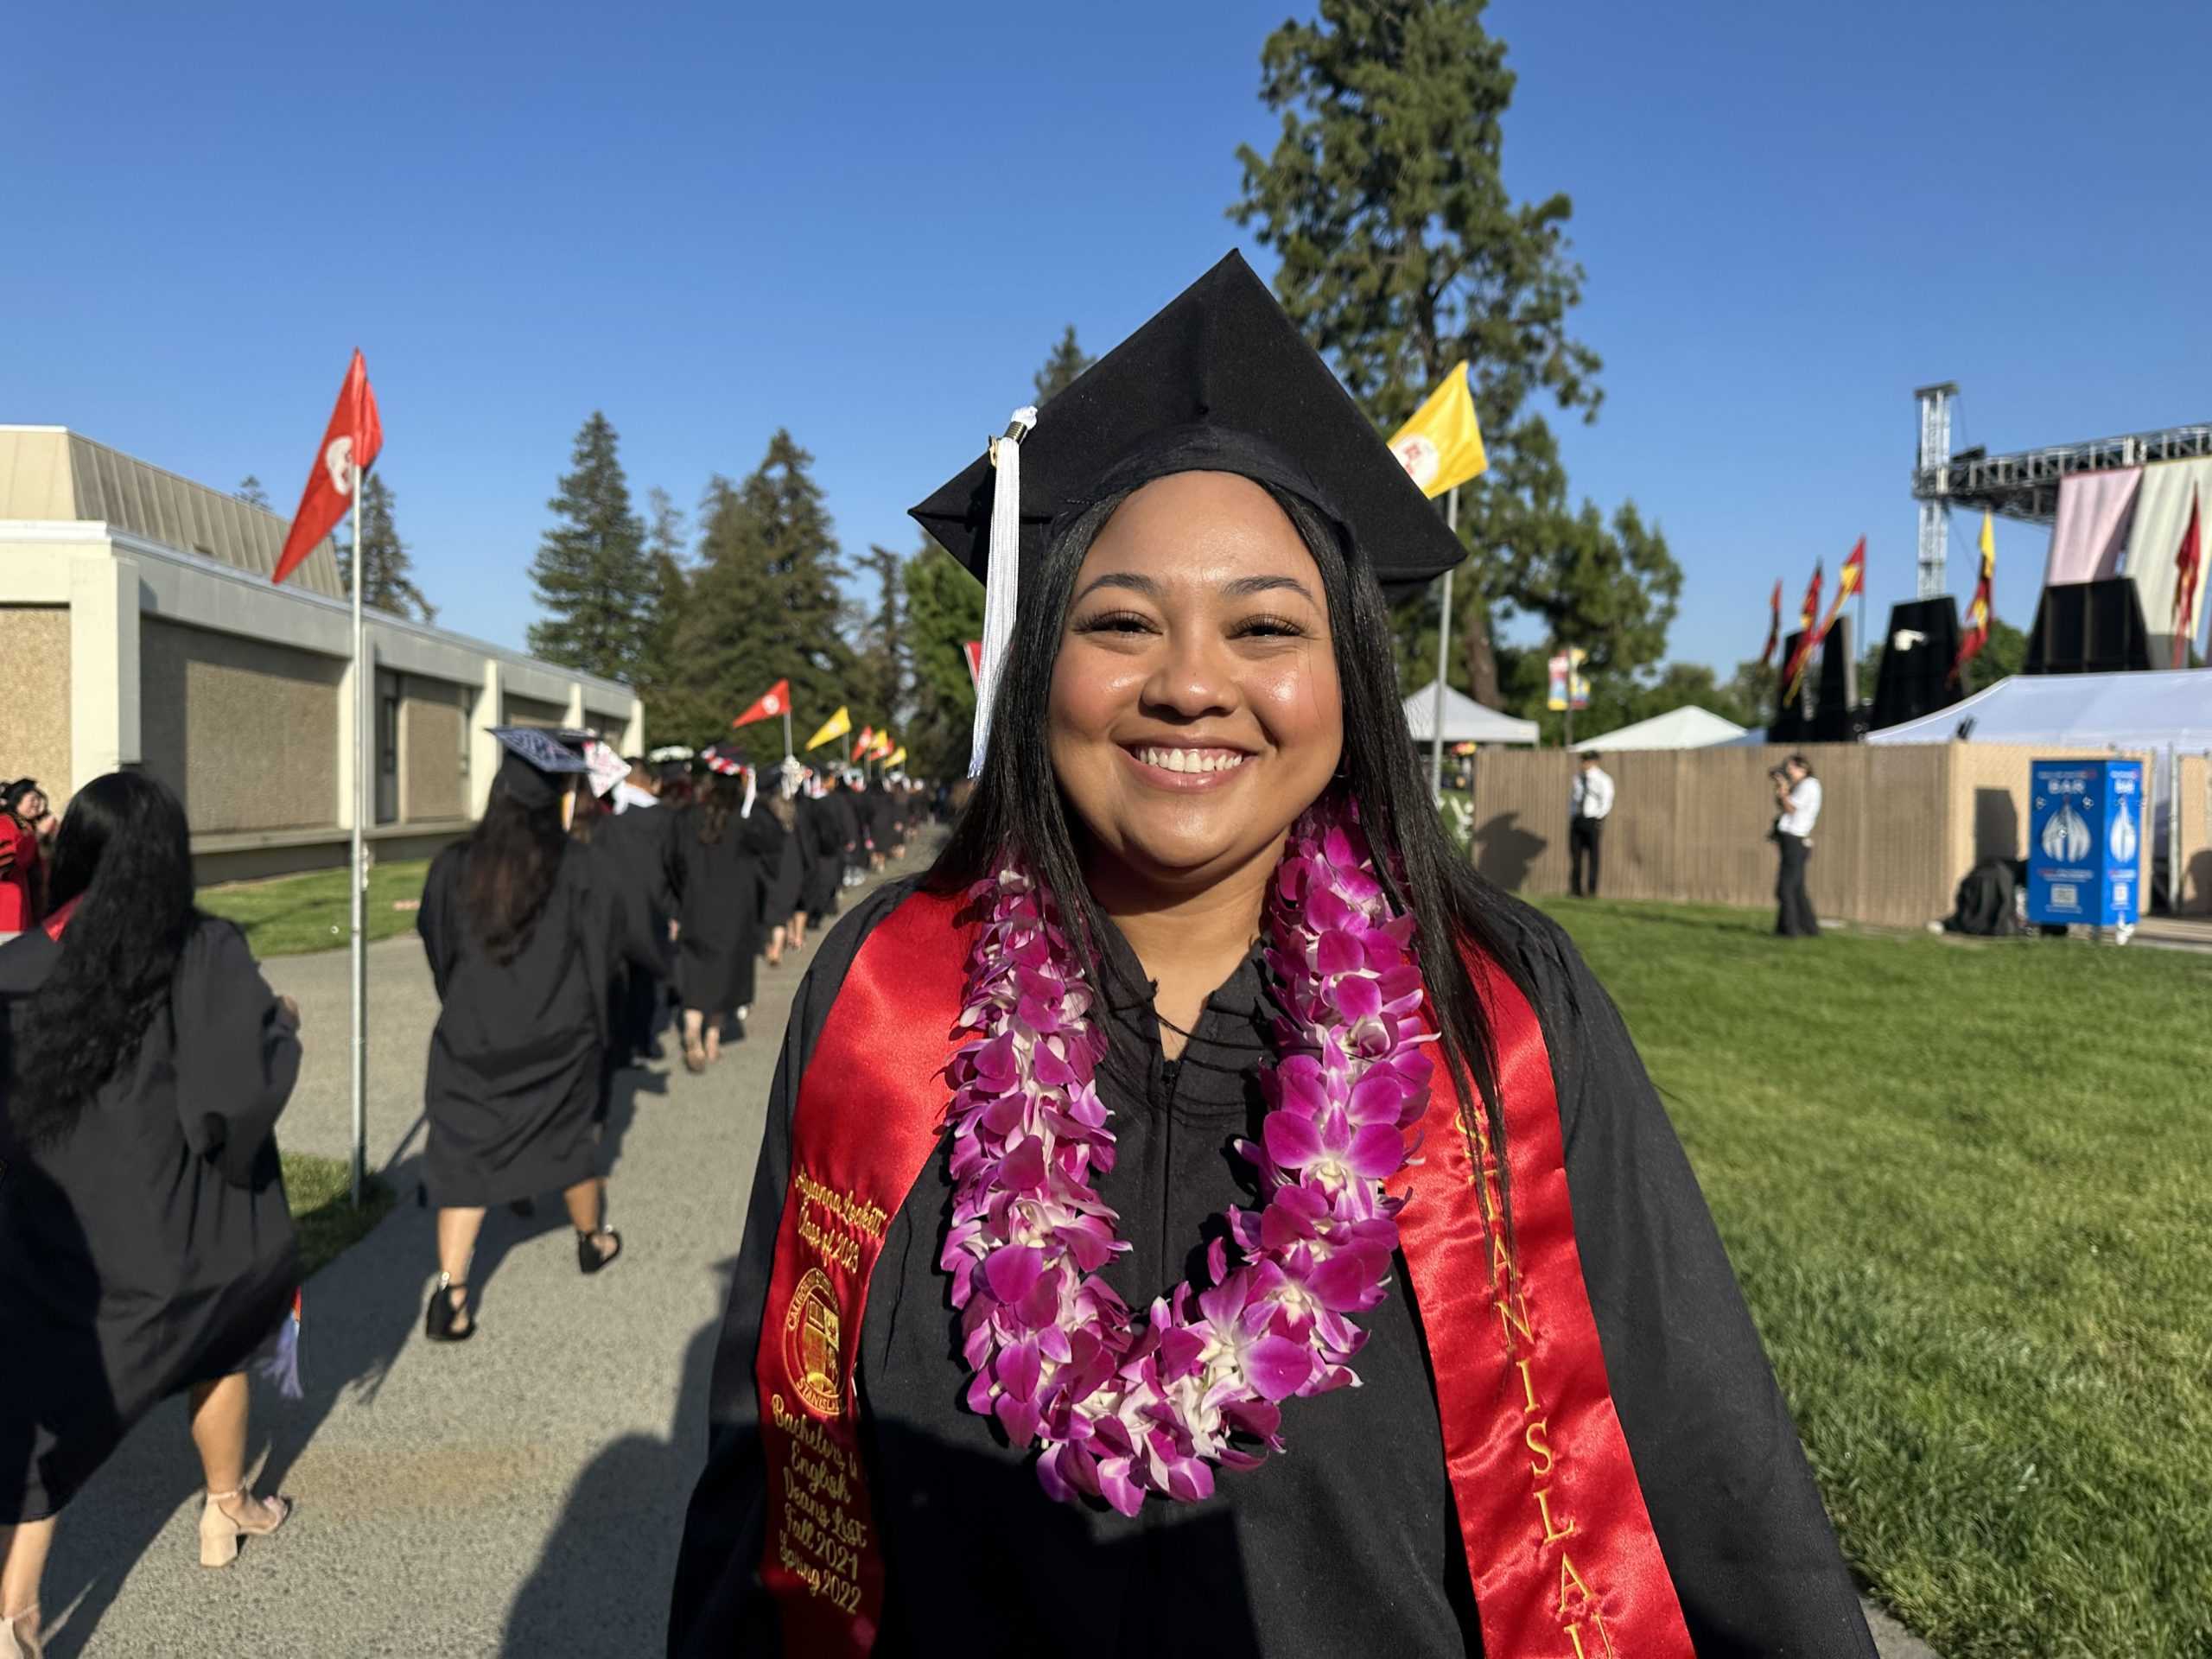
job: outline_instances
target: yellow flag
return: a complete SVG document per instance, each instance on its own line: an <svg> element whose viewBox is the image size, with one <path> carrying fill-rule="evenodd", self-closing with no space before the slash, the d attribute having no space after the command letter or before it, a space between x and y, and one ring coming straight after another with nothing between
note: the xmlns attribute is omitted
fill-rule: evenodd
<svg viewBox="0 0 2212 1659"><path fill-rule="evenodd" d="M891 734L886 730L877 734L874 746L869 751L869 758L881 760L888 756L893 749Z"/></svg>
<svg viewBox="0 0 2212 1659"><path fill-rule="evenodd" d="M1389 446L1417 486L1432 499L1478 476L1487 468L1487 460L1469 386L1467 365L1463 362L1452 368L1414 415L1391 438Z"/></svg>
<svg viewBox="0 0 2212 1659"><path fill-rule="evenodd" d="M887 757L886 765L890 767L895 767L903 764L906 758L907 751L905 746L901 745Z"/></svg>
<svg viewBox="0 0 2212 1659"><path fill-rule="evenodd" d="M1981 556L1980 580L1986 582L1993 576L1994 546L1993 542L1993 521L1991 513L1986 511L1979 538L1979 547Z"/></svg>
<svg viewBox="0 0 2212 1659"><path fill-rule="evenodd" d="M848 708L841 707L816 733L804 747L809 751L850 732L851 727Z"/></svg>

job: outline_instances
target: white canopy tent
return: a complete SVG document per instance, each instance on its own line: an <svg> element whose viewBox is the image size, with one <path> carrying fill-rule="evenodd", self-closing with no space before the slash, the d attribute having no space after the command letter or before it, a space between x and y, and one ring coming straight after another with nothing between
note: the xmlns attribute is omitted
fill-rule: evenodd
<svg viewBox="0 0 2212 1659"><path fill-rule="evenodd" d="M2152 753L2160 754L2212 753L2212 669L2164 671L2013 676L1928 716L1867 734L1866 742L1880 745L1961 741Z"/></svg>
<svg viewBox="0 0 2212 1659"><path fill-rule="evenodd" d="M1540 741L1540 727L1536 721L1512 717L1487 708L1447 685L1445 690L1443 738L1446 743L1466 742L1535 745ZM1418 742L1427 743L1434 738L1436 687L1433 682L1404 698L1403 708L1410 734Z"/></svg>
<svg viewBox="0 0 2212 1659"><path fill-rule="evenodd" d="M1685 705L1662 715L1638 721L1576 744L1578 751L1678 750L1716 746L1742 737L1746 728L1696 705Z"/></svg>

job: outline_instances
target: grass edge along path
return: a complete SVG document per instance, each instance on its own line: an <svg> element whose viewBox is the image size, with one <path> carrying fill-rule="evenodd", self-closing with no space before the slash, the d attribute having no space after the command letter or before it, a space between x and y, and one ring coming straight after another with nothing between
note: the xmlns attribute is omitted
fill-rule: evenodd
<svg viewBox="0 0 2212 1659"><path fill-rule="evenodd" d="M288 1202L298 1234L301 1277L303 1281L367 1235L391 1211L395 1198L387 1185L372 1175L365 1183L362 1205L355 1207L350 1198L351 1166L346 1160L311 1154L286 1153L281 1156Z"/></svg>
<svg viewBox="0 0 2212 1659"><path fill-rule="evenodd" d="M2062 941L1956 942L1921 936L1834 933L1816 942L1776 940L1769 914L1702 906L1547 900L1622 1009L1696 1170L1852 1562L1879 1600L1948 1659L2199 1658L2212 1652L2212 1077L2206 1062L2212 958Z"/></svg>
<svg viewBox="0 0 2212 1659"><path fill-rule="evenodd" d="M205 912L238 925L257 959L346 947L351 942L348 872L343 868L208 887L200 891L197 902ZM372 864L365 912L365 931L371 943L411 931L429 867L427 859Z"/></svg>

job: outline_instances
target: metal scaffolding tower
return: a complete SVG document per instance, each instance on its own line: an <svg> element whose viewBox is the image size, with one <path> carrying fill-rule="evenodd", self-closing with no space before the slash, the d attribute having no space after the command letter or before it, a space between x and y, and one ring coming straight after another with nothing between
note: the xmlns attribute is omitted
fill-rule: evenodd
<svg viewBox="0 0 2212 1659"><path fill-rule="evenodd" d="M1951 403L1959 391L1955 383L1942 383L1917 389L1919 426L1918 459L1914 478L1914 493L1920 502L1917 546L1918 598L1924 600L1945 594L1945 567L1948 547L1948 479L1950 454Z"/></svg>
<svg viewBox="0 0 2212 1659"><path fill-rule="evenodd" d="M2061 480L2069 475L2139 467L2159 461L2212 457L2212 423L2197 424L1991 456L1980 448L1951 454L1951 406L1959 391L1955 383L1944 383L1916 390L1920 416L1918 455L1911 490L1919 505L1919 597L1942 595L1948 512L1955 505L2046 526L2055 522Z"/></svg>

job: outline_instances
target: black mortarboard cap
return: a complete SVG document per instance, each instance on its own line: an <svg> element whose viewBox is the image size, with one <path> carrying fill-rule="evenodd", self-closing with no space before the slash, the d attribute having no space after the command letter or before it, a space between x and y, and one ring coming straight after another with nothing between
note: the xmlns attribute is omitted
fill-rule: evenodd
<svg viewBox="0 0 2212 1659"><path fill-rule="evenodd" d="M563 791L554 780L562 774L587 772L589 766L582 752L582 741L589 734L528 728L488 728L505 749L493 787L515 798L524 808L542 807L555 803Z"/></svg>
<svg viewBox="0 0 2212 1659"><path fill-rule="evenodd" d="M1041 409L1020 447L1020 563L1033 564L1066 520L1103 499L1166 474L1198 470L1231 472L1283 488L1306 499L1338 526L1386 589L1407 593L1457 564L1465 555L1459 542L1379 434L1242 257L1233 251ZM911 511L913 518L975 575L988 581L995 467L986 453Z"/></svg>

